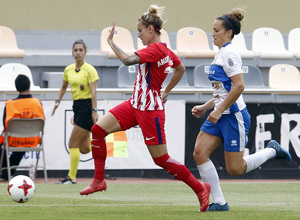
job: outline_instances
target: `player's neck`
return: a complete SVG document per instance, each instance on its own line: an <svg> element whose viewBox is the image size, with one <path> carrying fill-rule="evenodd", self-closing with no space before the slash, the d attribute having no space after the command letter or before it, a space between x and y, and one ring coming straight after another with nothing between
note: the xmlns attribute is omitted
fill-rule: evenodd
<svg viewBox="0 0 300 220"><path fill-rule="evenodd" d="M76 65L75 69L79 71L83 64L84 64L84 60L78 60L76 61Z"/></svg>

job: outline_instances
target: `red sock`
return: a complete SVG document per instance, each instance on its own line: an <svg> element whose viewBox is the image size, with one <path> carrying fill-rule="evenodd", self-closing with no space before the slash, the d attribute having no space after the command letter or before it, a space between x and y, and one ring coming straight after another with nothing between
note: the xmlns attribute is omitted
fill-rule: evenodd
<svg viewBox="0 0 300 220"><path fill-rule="evenodd" d="M105 138L106 137L108 133L106 131L96 124L94 124L91 130L92 132L92 140L91 144L92 148L92 154L94 159L95 171L94 179L96 179L103 180L105 176L104 177L105 167L105 162L107 155L107 150Z"/></svg>
<svg viewBox="0 0 300 220"><path fill-rule="evenodd" d="M184 165L173 159L167 154L157 158L153 158L154 162L159 166L166 170L166 171L177 179L182 181L186 183L187 185L191 187L196 194L203 190L203 188L201 184Z"/></svg>

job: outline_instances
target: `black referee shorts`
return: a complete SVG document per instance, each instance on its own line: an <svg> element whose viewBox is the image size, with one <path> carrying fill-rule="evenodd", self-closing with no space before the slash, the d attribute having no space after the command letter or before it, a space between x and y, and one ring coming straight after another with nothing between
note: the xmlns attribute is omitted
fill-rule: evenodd
<svg viewBox="0 0 300 220"><path fill-rule="evenodd" d="M73 103L74 120L74 124L91 132L91 129L94 124L92 118L92 100L90 99L81 99L79 100L74 100Z"/></svg>

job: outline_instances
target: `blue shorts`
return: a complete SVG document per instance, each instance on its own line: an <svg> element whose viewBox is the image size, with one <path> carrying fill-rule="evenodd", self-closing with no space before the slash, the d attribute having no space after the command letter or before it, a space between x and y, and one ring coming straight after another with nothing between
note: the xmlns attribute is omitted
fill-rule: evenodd
<svg viewBox="0 0 300 220"><path fill-rule="evenodd" d="M249 133L250 121L250 116L246 107L241 111L229 114L223 114L219 120L216 124L214 124L207 120L205 121L200 129L201 130L206 133L219 137L223 140L224 144L224 150L230 152L239 152L244 150L248 142L247 134Z"/></svg>

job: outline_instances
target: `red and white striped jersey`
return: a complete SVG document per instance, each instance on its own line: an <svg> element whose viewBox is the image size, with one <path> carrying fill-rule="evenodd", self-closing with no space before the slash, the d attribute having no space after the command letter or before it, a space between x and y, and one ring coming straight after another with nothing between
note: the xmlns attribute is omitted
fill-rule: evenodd
<svg viewBox="0 0 300 220"><path fill-rule="evenodd" d="M164 110L164 104L161 98L161 90L163 82L173 67L176 67L181 64L181 60L163 43L155 43L149 45L145 48L134 52L140 57L140 62L136 80L135 79L135 84L133 94L131 98L131 103L133 107L142 111L153 110Z"/></svg>

